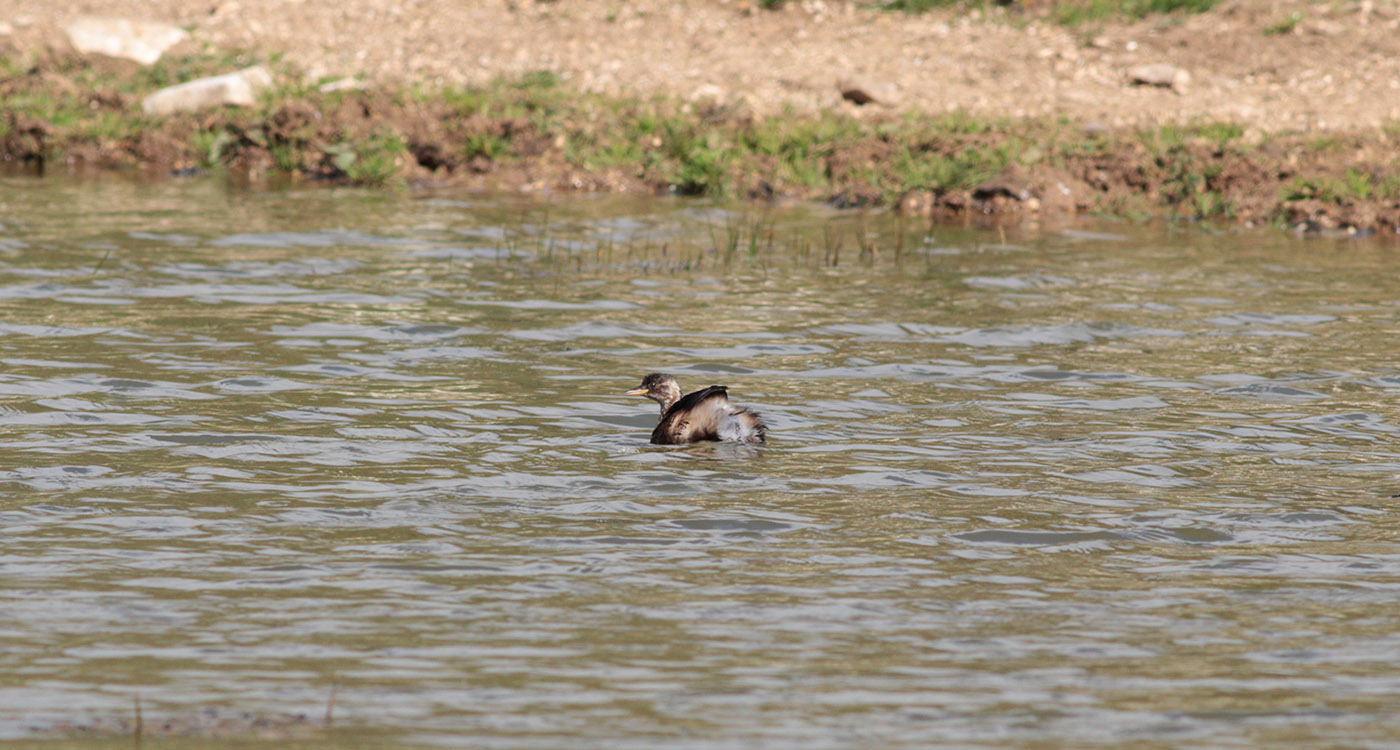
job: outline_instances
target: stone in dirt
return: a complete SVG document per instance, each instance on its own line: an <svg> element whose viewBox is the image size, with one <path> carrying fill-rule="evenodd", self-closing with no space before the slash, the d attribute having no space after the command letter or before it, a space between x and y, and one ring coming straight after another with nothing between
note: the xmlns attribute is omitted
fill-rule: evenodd
<svg viewBox="0 0 1400 750"><path fill-rule="evenodd" d="M78 52L86 54L93 53L133 60L143 65L153 65L167 49L187 39L189 35L183 30L175 26L160 22L88 16L76 18L64 28L69 41Z"/></svg>
<svg viewBox="0 0 1400 750"><path fill-rule="evenodd" d="M842 98L855 104L861 106L877 102L876 98L862 87L846 83L838 84Z"/></svg>
<svg viewBox="0 0 1400 750"><path fill-rule="evenodd" d="M317 87L320 92L329 93L340 91L357 90L366 89L366 84L355 77L347 77L324 83Z"/></svg>
<svg viewBox="0 0 1400 750"><path fill-rule="evenodd" d="M191 111L224 105L249 106L255 103L257 94L272 85L272 76L264 66L254 66L233 73L193 80L188 82L156 91L145 98L142 103L142 113L153 116L167 115L183 111Z"/></svg>
<svg viewBox="0 0 1400 750"><path fill-rule="evenodd" d="M1000 174L985 181L975 187L972 193L974 200L987 201L997 198L1007 198L1017 201L1027 201L1034 196L1033 186L1028 176L1019 168L1013 165L1005 168Z"/></svg>
<svg viewBox="0 0 1400 750"><path fill-rule="evenodd" d="M896 207L899 214L914 216L928 216L932 214L937 205L938 197L930 191L922 190L909 190L899 198Z"/></svg>
<svg viewBox="0 0 1400 750"><path fill-rule="evenodd" d="M837 82L837 88L844 100L849 101L859 106L874 104L885 106L893 106L898 104L898 87L892 84L880 82L842 80Z"/></svg>
<svg viewBox="0 0 1400 750"><path fill-rule="evenodd" d="M1129 78L1134 85L1146 85L1172 89L1180 93L1190 81L1190 76L1188 72L1172 65L1159 63L1136 66L1129 71Z"/></svg>
<svg viewBox="0 0 1400 750"><path fill-rule="evenodd" d="M1089 210L1093 204L1093 189L1086 183L1068 171L1060 168L1041 165L1032 170L1032 179L1036 186L1034 191L1040 203L1040 210L1055 213L1071 214Z"/></svg>
<svg viewBox="0 0 1400 750"><path fill-rule="evenodd" d="M1065 170L1040 164L1028 170L1014 164L1006 167L1002 172L978 185L972 190L971 199L981 204L984 211L1001 212L1020 206L1033 211L1047 210L1058 213L1074 213L1088 209L1091 204L1089 186Z"/></svg>
<svg viewBox="0 0 1400 750"><path fill-rule="evenodd" d="M722 102L728 98L727 93L724 89L714 84L707 83L700 86L693 91L689 97L690 101L697 102L705 101Z"/></svg>

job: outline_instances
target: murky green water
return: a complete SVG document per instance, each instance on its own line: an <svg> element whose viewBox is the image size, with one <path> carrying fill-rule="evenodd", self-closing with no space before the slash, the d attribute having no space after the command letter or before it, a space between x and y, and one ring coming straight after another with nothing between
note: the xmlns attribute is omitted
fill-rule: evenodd
<svg viewBox="0 0 1400 750"><path fill-rule="evenodd" d="M338 674L334 740L476 748L728 748L1392 746L1400 742L1400 499L1400 255L1386 245L1297 241L1274 233L1014 233L906 230L873 219L796 210L752 218L693 203L331 191L244 193L206 182L73 184L3 178L0 191L0 739L34 741L86 722L115 733L139 694L149 726L217 711L321 715ZM619 395L650 370L671 370L690 389L721 382L772 425L769 446L649 447L654 405Z"/></svg>

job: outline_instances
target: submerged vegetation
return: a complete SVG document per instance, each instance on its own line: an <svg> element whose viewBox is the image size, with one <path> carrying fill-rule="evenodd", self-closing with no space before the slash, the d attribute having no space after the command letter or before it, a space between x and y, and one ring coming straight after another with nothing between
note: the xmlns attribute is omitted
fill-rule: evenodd
<svg viewBox="0 0 1400 750"><path fill-rule="evenodd" d="M1357 136L1333 135L1321 147L1316 136L1252 134L1229 122L1118 131L1084 128L1062 119L1005 120L958 113L897 116L850 109L760 117L739 103L689 103L671 99L625 99L578 92L545 71L480 87L418 85L391 90L317 86L270 59L280 81L255 107L220 109L156 119L141 114L140 97L165 85L258 62L246 54L169 58L149 68L68 56L28 62L0 59L0 158L40 169L56 167L145 168L181 175L209 171L374 185L449 181L511 189L651 191L764 200L822 200L841 207L888 206L910 213L955 216L995 214L1014 216L1092 211L1124 215L1395 231L1400 218L1400 127Z"/></svg>

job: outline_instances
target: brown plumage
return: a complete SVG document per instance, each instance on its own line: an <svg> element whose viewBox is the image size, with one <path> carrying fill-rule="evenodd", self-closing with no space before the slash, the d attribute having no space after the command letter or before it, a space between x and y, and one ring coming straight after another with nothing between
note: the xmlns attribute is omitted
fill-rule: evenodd
<svg viewBox="0 0 1400 750"><path fill-rule="evenodd" d="M645 396L659 402L661 414L659 422L650 437L653 444L684 444L705 441L720 441L754 443L764 443L767 429L757 413L729 402L726 387L714 385L683 396L675 377L662 373L652 373L645 376L640 385L625 394Z"/></svg>

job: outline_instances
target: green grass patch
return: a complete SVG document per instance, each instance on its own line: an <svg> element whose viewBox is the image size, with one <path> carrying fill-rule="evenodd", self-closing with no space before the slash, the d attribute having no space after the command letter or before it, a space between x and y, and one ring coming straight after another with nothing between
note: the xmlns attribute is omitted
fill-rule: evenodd
<svg viewBox="0 0 1400 750"><path fill-rule="evenodd" d="M880 5L884 10L899 11L912 14L924 13L934 9L985 4L979 2L969 3L965 0L890 0Z"/></svg>
<svg viewBox="0 0 1400 750"><path fill-rule="evenodd" d="M1160 170L1158 178L1160 194L1174 214L1200 220L1220 218L1228 219L1235 218L1236 204L1226 193L1221 183L1224 169L1220 163L1192 148L1183 138L1161 150L1154 159Z"/></svg>
<svg viewBox="0 0 1400 750"><path fill-rule="evenodd" d="M956 189L971 189L1002 171L1013 159L1015 148L1009 142L994 146L960 148L949 151L926 145L904 146L897 153L889 171L886 194L898 194L910 188L940 193Z"/></svg>
<svg viewBox="0 0 1400 750"><path fill-rule="evenodd" d="M1244 133L1244 128L1236 123L1215 122L1198 125L1195 129L1198 136L1219 145L1223 146L1242 137Z"/></svg>
<svg viewBox="0 0 1400 750"><path fill-rule="evenodd" d="M1312 139L1307 145L1309 149L1315 152L1336 152L1346 149L1348 145L1345 141L1339 138L1330 136L1323 136Z"/></svg>
<svg viewBox="0 0 1400 750"><path fill-rule="evenodd" d="M1280 35L1292 33L1305 18L1304 14L1300 11L1295 10L1283 18L1267 26L1263 30L1263 34L1266 36Z"/></svg>
<svg viewBox="0 0 1400 750"><path fill-rule="evenodd" d="M237 137L224 128L212 128L214 129L198 130L192 135L192 145L199 158L201 167L208 169L220 168L224 166L224 160L230 146L237 142Z"/></svg>
<svg viewBox="0 0 1400 750"><path fill-rule="evenodd" d="M391 132L379 132L367 139L359 140L350 139L326 146L323 150L331 159L335 167L341 171L350 182L358 185L377 186L386 184L394 178L398 170L398 161L406 152L406 145L398 134Z"/></svg>
<svg viewBox="0 0 1400 750"><path fill-rule="evenodd" d="M1394 172L1383 174L1356 168L1348 168L1341 177L1316 176L1296 178L1281 190L1281 201L1315 200L1340 205L1349 205L1377 201L1392 201L1400 199L1400 173Z"/></svg>
<svg viewBox="0 0 1400 750"><path fill-rule="evenodd" d="M1211 10L1218 0L1064 0L1053 5L1050 15L1058 24L1073 26L1116 19L1140 20L1149 16L1179 13L1201 13Z"/></svg>
<svg viewBox="0 0 1400 750"><path fill-rule="evenodd" d="M1341 203L1343 191L1339 182L1334 179L1322 177L1297 178L1284 188L1280 199L1284 201L1316 200L1328 203Z"/></svg>

